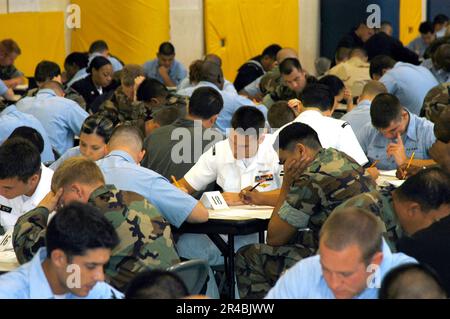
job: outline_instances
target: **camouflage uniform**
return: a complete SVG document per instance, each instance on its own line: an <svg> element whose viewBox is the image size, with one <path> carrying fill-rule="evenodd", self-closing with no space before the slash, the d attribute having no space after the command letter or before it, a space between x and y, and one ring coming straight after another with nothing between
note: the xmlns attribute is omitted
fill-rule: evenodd
<svg viewBox="0 0 450 319"><path fill-rule="evenodd" d="M260 298L264 297L283 271L287 269L301 259L313 255L318 247L318 238L321 227L334 208L356 195L376 190L376 186L372 179L364 174L364 169L353 160L345 154L334 149L330 148L320 150L315 159L302 176L293 183L284 203L278 212L280 218L299 230L295 238L291 239L288 245L276 247L261 244L251 245L243 248L236 254L236 272L239 291L242 298Z"/></svg>
<svg viewBox="0 0 450 319"><path fill-rule="evenodd" d="M285 85L282 80L281 74L278 67L276 67L271 71L264 75L260 83L260 87L261 91L265 96L262 103L269 109L275 102L283 100L288 101L297 98L297 94Z"/></svg>
<svg viewBox="0 0 450 319"><path fill-rule="evenodd" d="M86 104L85 100L78 92L71 88L67 88L65 91L65 95L64 97L75 102L82 108L86 111ZM35 88L30 90L26 92L26 97L32 97L36 96L36 95L39 90L39 88Z"/></svg>
<svg viewBox="0 0 450 319"><path fill-rule="evenodd" d="M122 291L135 274L144 270L156 268L165 269L179 262L179 258L175 249L170 226L155 207L141 196L133 192L119 191L113 186L102 186L90 195L89 203L101 210L105 216L114 226L120 238L120 243L112 252L110 260L105 269L106 276L115 287ZM13 232L13 243L18 261L22 264L30 260L40 247L45 246L45 234L48 220L49 212L46 208L38 207L19 218Z"/></svg>
<svg viewBox="0 0 450 319"><path fill-rule="evenodd" d="M426 97L425 97L423 106L420 115L435 123L441 112L445 109L450 107L450 81L439 85L430 90Z"/></svg>
<svg viewBox="0 0 450 319"><path fill-rule="evenodd" d="M336 210L349 207L357 207L365 209L375 214L383 222L385 230L384 236L386 241L393 252L396 252L396 241L402 236L403 232L398 223L393 206L392 197L391 192L394 188L384 188L379 191L374 191L358 195L346 201L335 209Z"/></svg>

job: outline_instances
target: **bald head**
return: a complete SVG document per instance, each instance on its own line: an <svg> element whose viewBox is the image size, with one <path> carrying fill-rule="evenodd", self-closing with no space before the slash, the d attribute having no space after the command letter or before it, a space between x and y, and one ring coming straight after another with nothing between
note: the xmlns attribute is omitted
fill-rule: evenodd
<svg viewBox="0 0 450 319"><path fill-rule="evenodd" d="M108 144L108 150L111 152L116 150L120 150L128 152L132 156L136 159L138 158L143 148L143 136L140 130L134 126L129 124L122 124L117 127L114 131L112 135Z"/></svg>
<svg viewBox="0 0 450 319"><path fill-rule="evenodd" d="M215 63L221 67L222 67L222 60L218 55L214 54L208 54L207 56L206 54L204 61L207 61Z"/></svg>
<svg viewBox="0 0 450 319"><path fill-rule="evenodd" d="M49 81L47 82L46 82L42 85L41 89L49 89L54 91L57 95L58 96L62 97L65 95L64 90L62 84L56 81Z"/></svg>
<svg viewBox="0 0 450 319"><path fill-rule="evenodd" d="M277 57L276 57L278 64L281 64L285 59L290 58L294 58L298 59L298 54L296 50L292 48L283 48L277 53Z"/></svg>
<svg viewBox="0 0 450 319"><path fill-rule="evenodd" d="M377 95L385 93L389 93L388 92L384 84L378 81L370 80L364 87L360 98L361 102L363 100L367 100L372 101Z"/></svg>
<svg viewBox="0 0 450 319"><path fill-rule="evenodd" d="M221 90L223 89L224 82L223 73L221 68L217 63L209 61L205 61L202 65L201 68L200 77L200 81L205 81L210 82L214 84Z"/></svg>

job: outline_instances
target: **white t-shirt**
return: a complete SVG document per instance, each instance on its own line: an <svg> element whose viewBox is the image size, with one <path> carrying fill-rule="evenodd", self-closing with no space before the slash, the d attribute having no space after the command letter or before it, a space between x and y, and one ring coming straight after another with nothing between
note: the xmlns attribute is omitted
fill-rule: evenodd
<svg viewBox="0 0 450 319"><path fill-rule="evenodd" d="M262 192L275 190L280 188L282 181L281 177L282 173L282 167L279 163L278 156L272 146L272 139L270 135L266 135L264 140L259 146L256 156L250 159L242 160L236 160L233 155L229 139L219 142L202 155L198 161L184 177L187 182L197 191L205 189L207 185L215 181L222 188L224 192L239 192L243 189L250 186L254 186L262 180L266 181L259 186L257 190Z"/></svg>
<svg viewBox="0 0 450 319"><path fill-rule="evenodd" d="M43 198L50 192L51 188L51 182L54 172L50 169L41 164L42 171L40 180L38 185L33 195L29 197L25 195L19 196L13 199L9 200L2 196L0 196L0 203L1 207L0 212L0 222L6 231L14 227L18 218L27 212L32 210L37 207Z"/></svg>

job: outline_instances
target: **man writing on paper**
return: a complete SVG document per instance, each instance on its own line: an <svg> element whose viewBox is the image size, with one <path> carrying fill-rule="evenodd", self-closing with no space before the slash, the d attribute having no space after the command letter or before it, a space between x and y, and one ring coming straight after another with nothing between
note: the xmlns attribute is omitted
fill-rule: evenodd
<svg viewBox="0 0 450 319"><path fill-rule="evenodd" d="M223 196L229 206L243 205L240 195L241 190L247 187L251 188L263 181L256 189L261 192L274 193L278 196L281 183L280 173L282 169L279 163L277 155L272 146L272 140L269 134L265 134L265 121L263 113L254 107L244 106L237 110L232 119L232 129L228 139L217 143L200 157L198 161L186 175L179 181L180 186L186 189L191 193L202 190L209 184L215 181L224 190ZM183 234L177 244L180 256L187 258L203 258L213 264L223 263L223 259L217 247L204 235ZM237 236L236 241L236 249L257 241L257 237L253 234L248 236ZM204 237L204 241L199 241L200 237ZM200 245L204 243L204 247Z"/></svg>

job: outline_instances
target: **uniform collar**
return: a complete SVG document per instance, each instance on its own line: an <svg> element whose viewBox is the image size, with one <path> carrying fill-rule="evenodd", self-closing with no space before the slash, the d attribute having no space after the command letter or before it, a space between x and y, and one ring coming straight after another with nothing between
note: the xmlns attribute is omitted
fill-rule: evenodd
<svg viewBox="0 0 450 319"><path fill-rule="evenodd" d="M295 121L298 122L302 119L304 118L313 117L324 117L324 116L321 112L317 110L308 109L299 114Z"/></svg>
<svg viewBox="0 0 450 319"><path fill-rule="evenodd" d="M135 164L137 163L135 161L130 154L124 151L118 150L117 150L110 152L105 158L115 157L119 157L123 158L125 161Z"/></svg>
<svg viewBox="0 0 450 319"><path fill-rule="evenodd" d="M2 116L10 114L15 112L18 111L15 105L11 105L7 107L0 113L0 116Z"/></svg>
<svg viewBox="0 0 450 319"><path fill-rule="evenodd" d="M57 97L56 93L53 90L49 89L42 89L37 92L36 97L44 96L51 97Z"/></svg>
<svg viewBox="0 0 450 319"><path fill-rule="evenodd" d="M116 190L116 187L113 185L104 185L102 186L101 186L92 192L92 193L89 198L89 202L91 203L95 203L95 199L112 191Z"/></svg>
<svg viewBox="0 0 450 319"><path fill-rule="evenodd" d="M52 179L53 171L41 164L41 173L39 182L34 193L29 197L25 195L22 196L26 199L24 201L33 203L32 204L32 205L37 207L42 199L48 192L50 188L50 183Z"/></svg>
<svg viewBox="0 0 450 319"><path fill-rule="evenodd" d="M360 109L369 108L370 110L371 102L372 101L365 99L367 100L363 100L359 102L355 109L357 108Z"/></svg>
<svg viewBox="0 0 450 319"><path fill-rule="evenodd" d="M206 81L200 81L196 86L195 88L204 87L210 87L215 89L219 91L220 91L219 89L214 83Z"/></svg>
<svg viewBox="0 0 450 319"><path fill-rule="evenodd" d="M30 299L53 299L54 295L49 284L46 276L42 267L42 263L47 257L47 249L44 247L39 249L35 256L33 258L30 263L29 278L28 278L30 290Z"/></svg>

